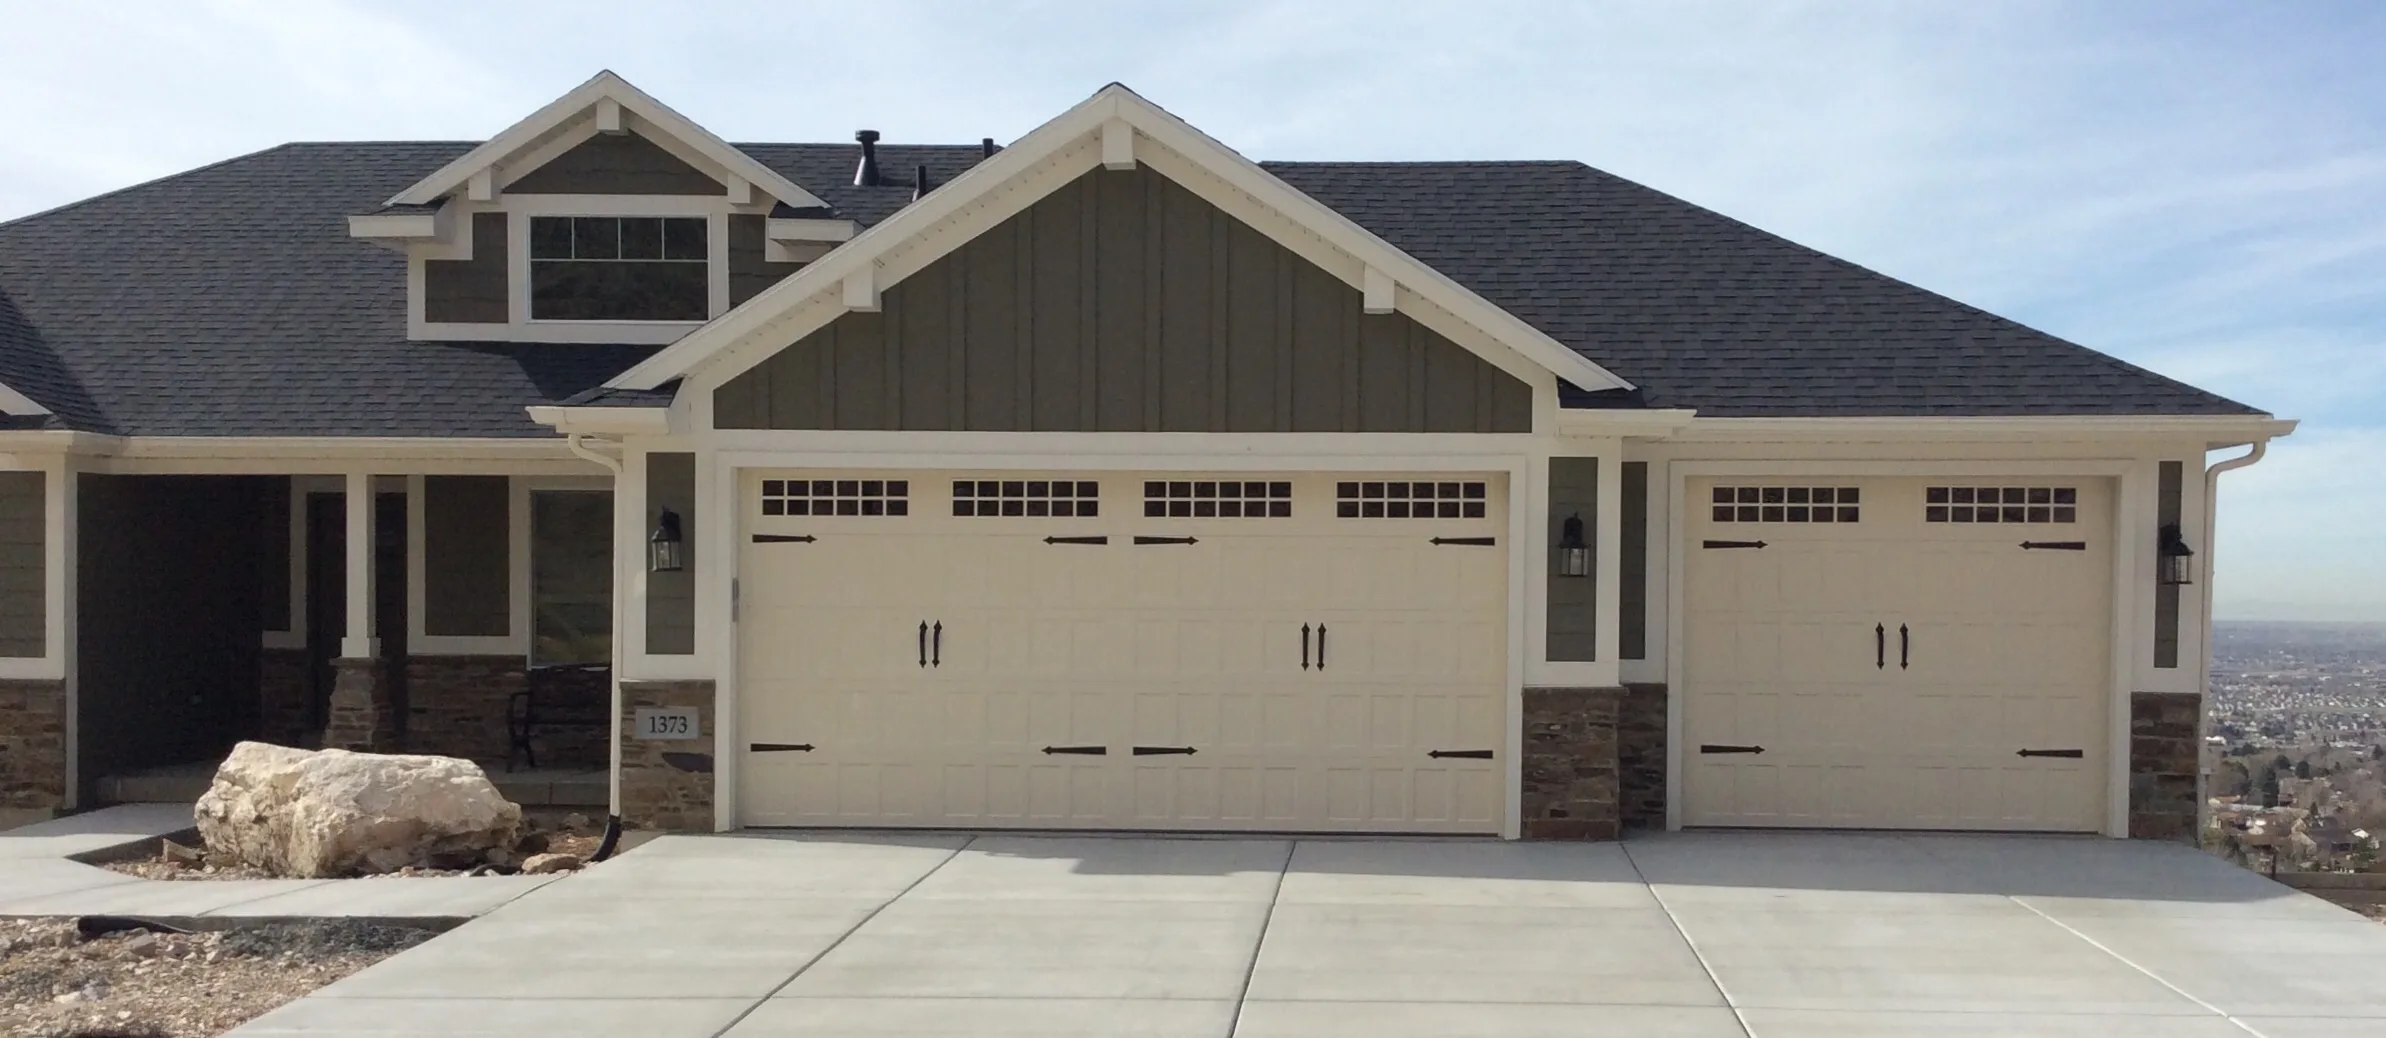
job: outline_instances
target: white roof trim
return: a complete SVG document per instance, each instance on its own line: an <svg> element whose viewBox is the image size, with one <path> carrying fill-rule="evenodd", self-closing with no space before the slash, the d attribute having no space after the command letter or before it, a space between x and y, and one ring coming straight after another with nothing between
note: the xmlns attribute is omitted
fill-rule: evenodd
<svg viewBox="0 0 2386 1038"><path fill-rule="evenodd" d="M686 375L864 267L982 200L1081 140L1103 133L1104 124L1116 119L1194 163L1394 280L1399 287L1479 328L1504 345L1583 390L1633 389L1632 385L1305 194L1122 85L1114 83L854 239L606 383L613 388L648 389Z"/></svg>
<svg viewBox="0 0 2386 1038"><path fill-rule="evenodd" d="M607 101L639 117L762 192L793 207L827 207L827 203L609 71L604 71L388 200L387 204L429 204L467 184L475 175L528 148L547 135Z"/></svg>
<svg viewBox="0 0 2386 1038"><path fill-rule="evenodd" d="M13 416L47 416L53 414L51 410L4 383L0 383L0 412Z"/></svg>
<svg viewBox="0 0 2386 1038"><path fill-rule="evenodd" d="M2223 445L2285 437L2300 423L2267 415L2134 415L1956 416L1923 415L1919 416L1695 417L1668 438L1678 441L1787 441L1886 442L1991 440L2023 442L2071 439L2200 440ZM1606 411L1587 409L1561 411L1561 431L1593 426Z"/></svg>
<svg viewBox="0 0 2386 1038"><path fill-rule="evenodd" d="M668 409L660 407L566 406L541 405L526 408L533 421L567 434L665 434L669 429Z"/></svg>

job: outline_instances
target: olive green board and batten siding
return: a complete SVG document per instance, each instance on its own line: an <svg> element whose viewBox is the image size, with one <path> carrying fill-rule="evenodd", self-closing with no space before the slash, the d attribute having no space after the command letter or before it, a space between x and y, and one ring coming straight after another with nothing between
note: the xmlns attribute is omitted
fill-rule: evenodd
<svg viewBox="0 0 2386 1038"><path fill-rule="evenodd" d="M503 191L513 194L638 195L721 196L725 185L635 132L593 136L505 186Z"/></svg>
<svg viewBox="0 0 2386 1038"><path fill-rule="evenodd" d="M505 323L510 319L507 213L483 212L472 214L473 255L469 260L424 260L423 300L424 320L432 323Z"/></svg>
<svg viewBox="0 0 2386 1038"><path fill-rule="evenodd" d="M689 655L695 653L695 570L705 562L699 556L698 538L688 535L683 542L683 568L676 572L656 572L647 574L646 603L646 650L651 655ZM653 529L662 510L668 509L678 514L683 535L698 530L697 519L694 454L685 452L657 452L646 456L647 513L644 528Z"/></svg>
<svg viewBox="0 0 2386 1038"><path fill-rule="evenodd" d="M36 471L0 471L0 658L42 658L46 650L47 581L46 562L46 474Z"/></svg>
<svg viewBox="0 0 2386 1038"><path fill-rule="evenodd" d="M424 634L440 636L503 636L509 633L511 617L510 486L505 476L429 476L424 479L423 522L424 552Z"/></svg>
<svg viewBox="0 0 2386 1038"><path fill-rule="evenodd" d="M1529 432L1532 393L1526 384L1402 314L1365 315L1358 291L1164 177L1140 168L1092 171L883 292L880 311L846 313L715 390L715 425L741 429L1198 432Z"/></svg>

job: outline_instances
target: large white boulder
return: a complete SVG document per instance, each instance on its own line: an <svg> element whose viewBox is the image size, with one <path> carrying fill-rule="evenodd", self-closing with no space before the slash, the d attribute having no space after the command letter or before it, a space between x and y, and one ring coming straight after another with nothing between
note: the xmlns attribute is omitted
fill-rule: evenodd
<svg viewBox="0 0 2386 1038"><path fill-rule="evenodd" d="M195 807L197 825L209 852L288 876L316 878L381 873L405 867L477 859L492 848L511 847L521 819L521 807L505 799L476 763L439 756L367 754L337 749L310 751L244 741L232 751Z"/></svg>

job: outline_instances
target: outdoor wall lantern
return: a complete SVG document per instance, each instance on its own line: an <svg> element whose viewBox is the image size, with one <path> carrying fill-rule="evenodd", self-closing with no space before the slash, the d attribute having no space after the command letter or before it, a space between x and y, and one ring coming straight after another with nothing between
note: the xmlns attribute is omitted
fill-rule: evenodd
<svg viewBox="0 0 2386 1038"><path fill-rule="evenodd" d="M1581 578L1590 576L1591 552L1584 542L1582 521L1578 514L1569 517L1564 521L1560 543L1556 550L1557 575L1564 577Z"/></svg>
<svg viewBox="0 0 2386 1038"><path fill-rule="evenodd" d="M684 568L684 542L679 514L667 508L660 510L657 524L650 538L650 572L681 572Z"/></svg>
<svg viewBox="0 0 2386 1038"><path fill-rule="evenodd" d="M2165 524L2159 530L2157 547L2158 557L2158 582L2163 585L2188 585L2193 583L2193 552L2183 541L2178 524Z"/></svg>

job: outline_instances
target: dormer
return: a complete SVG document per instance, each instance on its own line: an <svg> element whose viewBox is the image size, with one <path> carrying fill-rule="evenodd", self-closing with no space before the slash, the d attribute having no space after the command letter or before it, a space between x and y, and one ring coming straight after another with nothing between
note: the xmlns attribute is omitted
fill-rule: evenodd
<svg viewBox="0 0 2386 1038"><path fill-rule="evenodd" d="M855 234L855 226L819 197L614 75L606 71L387 200L379 210L349 217L350 235L403 251L408 257L408 333L411 340L666 343L744 301Z"/></svg>

